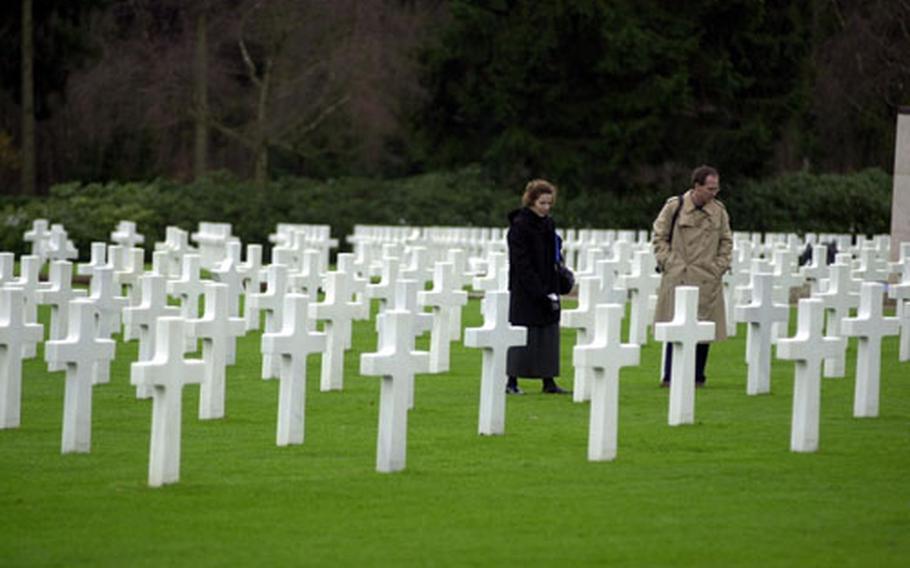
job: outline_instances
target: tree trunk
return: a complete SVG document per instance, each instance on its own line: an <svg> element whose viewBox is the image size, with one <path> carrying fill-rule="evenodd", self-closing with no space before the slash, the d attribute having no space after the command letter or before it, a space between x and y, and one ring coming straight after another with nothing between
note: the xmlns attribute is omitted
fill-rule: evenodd
<svg viewBox="0 0 910 568"><path fill-rule="evenodd" d="M33 64L34 58L32 8L32 0L22 0L21 62L22 70L22 83L21 87L22 95L22 127L21 154L22 158L21 181L21 193L27 195L35 195L36 191L35 144L34 87Z"/></svg>
<svg viewBox="0 0 910 568"><path fill-rule="evenodd" d="M267 131L268 104L272 62L267 60L259 88L259 94L257 106L256 147L255 167L254 178L256 187L260 192L264 191L268 178L268 151L269 141Z"/></svg>
<svg viewBox="0 0 910 568"><path fill-rule="evenodd" d="M194 158L194 179L200 179L207 172L208 130L207 122L208 118L207 69L207 25L205 8L201 8L196 19L196 38L194 72L195 137Z"/></svg>

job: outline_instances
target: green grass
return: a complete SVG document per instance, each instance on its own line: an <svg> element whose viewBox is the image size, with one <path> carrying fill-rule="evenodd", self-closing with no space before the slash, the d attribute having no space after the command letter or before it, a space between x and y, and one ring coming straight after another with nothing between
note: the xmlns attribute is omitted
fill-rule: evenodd
<svg viewBox="0 0 910 568"><path fill-rule="evenodd" d="M347 354L344 392L318 391L319 356L309 358L306 444L282 449L275 445L278 382L260 380L259 333L250 334L238 344L238 364L228 370L227 419L197 421L198 386L185 388L181 482L158 489L146 487L151 403L135 399L127 371L137 352L137 343L119 344L110 384L94 387L92 453L60 455L64 374L48 372L39 358L25 362L21 428L0 433L0 566L461 565L794 566L907 566L910 546L910 363L897 363L897 339L885 340L880 418L852 419L854 341L848 357L848 378L823 380L819 452L791 454L789 440L793 363L773 361L772 395L745 396L744 333L712 347L708 388L697 391L695 425L667 427L667 390L657 387L659 344L644 346L639 367L622 370L618 458L611 463L586 462L588 404L574 404L568 396L539 395L538 382L522 381L526 396L507 398L506 435L486 438L476 435L481 351L452 344L452 372L417 377L415 408L409 415L407 470L392 475L374 472L379 378L358 376L359 352L375 350L373 323L357 323L353 351ZM572 331L563 334L563 386L571 387ZM479 325L478 302L472 300L463 319L467 326Z"/></svg>

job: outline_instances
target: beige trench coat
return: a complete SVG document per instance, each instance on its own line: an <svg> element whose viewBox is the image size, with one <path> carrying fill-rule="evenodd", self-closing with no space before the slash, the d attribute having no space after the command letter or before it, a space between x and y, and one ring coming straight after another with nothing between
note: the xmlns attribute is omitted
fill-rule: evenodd
<svg viewBox="0 0 910 568"><path fill-rule="evenodd" d="M652 247L662 275L655 315L655 322L672 321L674 311L675 287L685 285L699 287L698 320L715 322L715 340L726 339L725 305L723 292L722 275L730 267L733 243L728 214L723 204L715 199L699 209L692 203L691 189L684 194L684 205L677 219L671 246L669 241L670 225L679 203L678 195L668 199L653 225Z"/></svg>

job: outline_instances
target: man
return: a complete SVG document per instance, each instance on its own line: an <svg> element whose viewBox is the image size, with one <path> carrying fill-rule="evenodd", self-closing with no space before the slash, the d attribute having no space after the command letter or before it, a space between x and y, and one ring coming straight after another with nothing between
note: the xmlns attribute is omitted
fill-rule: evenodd
<svg viewBox="0 0 910 568"><path fill-rule="evenodd" d="M692 187L682 195L669 198L654 223L652 233L652 245L662 277L655 315L655 322L671 321L674 313L675 287L684 285L697 286L699 290L698 320L715 322L715 340L726 339L726 327L722 275L730 267L732 252L732 236L728 214L724 206L716 197L720 189L718 171L712 167L703 165L694 170L691 177ZM706 379L705 371L710 343L697 344L695 377L697 386L704 386ZM666 347L662 386L668 386L671 379L672 350Z"/></svg>

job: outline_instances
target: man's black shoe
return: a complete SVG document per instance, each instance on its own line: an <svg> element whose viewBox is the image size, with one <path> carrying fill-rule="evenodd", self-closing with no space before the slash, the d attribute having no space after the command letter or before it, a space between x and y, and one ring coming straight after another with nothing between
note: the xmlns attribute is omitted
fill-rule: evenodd
<svg viewBox="0 0 910 568"><path fill-rule="evenodd" d="M518 386L507 385L506 390L506 394L519 395L525 394L524 393Z"/></svg>

